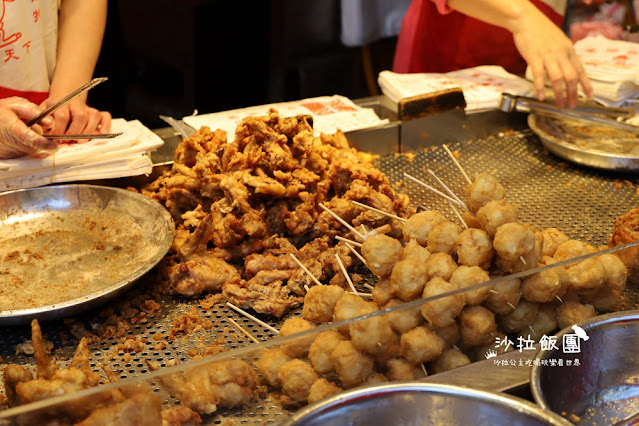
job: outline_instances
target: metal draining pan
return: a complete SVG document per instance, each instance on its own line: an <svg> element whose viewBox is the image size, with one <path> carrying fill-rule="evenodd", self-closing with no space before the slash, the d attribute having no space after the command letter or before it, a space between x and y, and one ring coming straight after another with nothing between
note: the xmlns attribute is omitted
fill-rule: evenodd
<svg viewBox="0 0 639 426"><path fill-rule="evenodd" d="M629 176L590 169L564 163L545 150L537 136L529 130L500 133L492 137L448 145L450 149L459 153L459 161L469 175L481 172L494 173L506 188L508 200L519 205L521 220L543 228L557 227L573 238L588 242L596 246L606 244L615 218L637 205L637 189ZM122 379L148 372L145 361L150 360L165 366L169 360L188 361L204 347L216 342L226 349L242 348L254 344L230 324L229 318L234 319L261 341L274 337L272 332L235 313L222 304L203 309L200 301L167 297L155 300L161 304L160 310L146 316L146 322L132 326L122 337L112 337L90 345L93 370L100 372L102 363L117 371ZM429 181L427 169L431 169L452 188L461 194L466 183L442 147L431 147L425 151L415 152L416 156L394 155L380 157L376 165L386 173L396 189L409 195L414 205L438 209L452 218L454 214L445 203L418 186L403 179L403 172ZM261 424L279 422L291 413L266 397L255 401L242 409L224 410L204 418L206 424L220 424L225 417L235 419L244 424ZM34 356L15 353L16 345L30 340L30 330L27 326L5 327L0 335L1 368L12 361L35 368ZM42 323L43 331L54 344L54 354L63 366L72 356L78 341L70 333L69 320ZM178 335L163 348L154 337L168 334L178 316L189 312L193 309L207 327L185 336ZM89 330L106 318L103 310L96 310L75 318L75 325L81 324ZM629 289L622 299L618 309L634 309L637 303L637 293ZM122 346L123 338L136 339L135 353ZM259 317L277 328L281 322ZM373 277L365 276L364 282L374 283ZM156 276L150 273L144 279L153 280Z"/></svg>

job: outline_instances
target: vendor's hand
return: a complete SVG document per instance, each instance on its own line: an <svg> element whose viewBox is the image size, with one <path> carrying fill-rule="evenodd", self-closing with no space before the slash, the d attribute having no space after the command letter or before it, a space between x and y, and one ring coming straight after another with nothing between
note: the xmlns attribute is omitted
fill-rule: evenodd
<svg viewBox="0 0 639 426"><path fill-rule="evenodd" d="M82 99L75 99L52 113L54 120L54 125L50 132L52 134L104 134L109 132L111 127L111 114L88 106ZM48 107L57 101L50 98L43 103L42 107Z"/></svg>
<svg viewBox="0 0 639 426"><path fill-rule="evenodd" d="M39 124L35 125L30 128L26 126L25 122L35 117L42 112L41 108L25 99L17 97L11 97L0 100L0 159L8 159L41 152L55 152L58 148L58 144L54 141L46 138L42 135L43 131L50 129L53 125L53 120L49 115L42 119Z"/></svg>
<svg viewBox="0 0 639 426"><path fill-rule="evenodd" d="M580 83L587 97L591 97L593 92L590 82L569 38L541 12L534 5L529 12L512 30L515 43L517 48L530 67L533 74L534 82L537 98L543 101L545 75L547 75L554 93L556 104L561 107L567 106L571 108L576 107L578 98L578 85Z"/></svg>

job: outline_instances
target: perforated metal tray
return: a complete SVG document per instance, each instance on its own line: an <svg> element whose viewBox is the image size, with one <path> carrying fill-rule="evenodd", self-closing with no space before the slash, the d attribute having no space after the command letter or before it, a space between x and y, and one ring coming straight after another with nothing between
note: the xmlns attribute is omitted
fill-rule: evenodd
<svg viewBox="0 0 639 426"><path fill-rule="evenodd" d="M507 199L519 205L521 220L543 228L557 227L573 238L586 241L596 246L605 244L613 229L613 220L638 204L636 182L634 176L584 168L566 163L546 151L536 135L529 130L500 133L494 136L449 145L450 149L459 153L459 161L469 175L485 171L495 174L507 190ZM93 368L99 372L102 363L107 364L124 378L137 376L148 371L144 360L155 361L165 365L171 358L185 363L203 347L220 339L225 349L241 348L253 344L227 320L233 318L260 340L266 340L274 337L272 332L238 315L223 305L217 305L209 309L203 309L197 300L167 297L160 300L161 310L146 316L147 323L134 325L124 334L124 338L135 339L142 348L134 353L120 350L121 338L113 337L91 345ZM423 205L440 210L452 218L453 214L447 204L422 188L404 179L405 172L429 182L427 168L431 169L458 193L462 193L465 181L442 147L431 147L426 151L415 152L414 158L409 155L389 155L377 159L377 166L388 175L396 190L408 194L415 206ZM267 398L257 400L242 409L226 410L205 418L205 424L220 424L224 417L235 419L242 424L262 424L278 422L291 413ZM203 322L211 323L212 328L195 332L186 337L179 335L163 349L155 349L158 342L153 336L169 333L177 316L189 312L193 307ZM29 327L5 328L0 336L0 353L4 363L17 362L34 368L35 364L32 356L15 354L15 345L30 339ZM54 354L64 362L71 357L78 341L69 335L69 326L60 321L42 324L43 330L55 346ZM97 310L75 319L89 329L104 319ZM637 303L637 292L631 288L623 297L618 309L634 309ZM277 328L282 322L259 316ZM374 283L373 277L365 276L366 282ZM150 273L145 279L154 280L154 276ZM299 315L298 311L289 315Z"/></svg>

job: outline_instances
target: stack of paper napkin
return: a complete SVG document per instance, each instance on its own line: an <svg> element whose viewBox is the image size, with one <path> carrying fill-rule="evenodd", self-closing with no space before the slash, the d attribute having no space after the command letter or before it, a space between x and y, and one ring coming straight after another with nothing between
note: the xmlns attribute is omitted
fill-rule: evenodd
<svg viewBox="0 0 639 426"><path fill-rule="evenodd" d="M584 38L576 42L574 46L594 89L595 99L606 106L618 106L628 99L637 98L639 94L639 44L632 42L620 40L612 40L599 35Z"/></svg>
<svg viewBox="0 0 639 426"><path fill-rule="evenodd" d="M151 173L153 165L149 153L163 145L163 140L137 120L129 121L122 119L115 119L112 123L111 132L124 134L112 139L95 139L85 143L63 143L56 153L38 157L30 156L7 160L0 160L0 191L28 188L54 183L124 177Z"/></svg>
<svg viewBox="0 0 639 426"><path fill-rule="evenodd" d="M462 89L467 106L465 111L474 111L483 109L498 108L502 92L507 92L514 95L531 96L534 92L532 83L523 78L507 72L502 66L481 66L445 73L428 73L400 74L389 71L382 71L377 78L383 93L393 101L398 102L403 99L437 92L457 87Z"/></svg>

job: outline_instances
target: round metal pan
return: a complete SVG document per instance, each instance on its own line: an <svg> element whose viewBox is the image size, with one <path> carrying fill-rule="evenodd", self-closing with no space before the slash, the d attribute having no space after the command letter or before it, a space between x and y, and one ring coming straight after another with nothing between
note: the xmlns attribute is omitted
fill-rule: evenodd
<svg viewBox="0 0 639 426"><path fill-rule="evenodd" d="M619 130L582 122L577 120L539 115L533 113L528 116L529 127L539 136L543 145L552 153L562 158L577 164L608 170L639 172L639 136Z"/></svg>
<svg viewBox="0 0 639 426"><path fill-rule="evenodd" d="M626 424L624 420L639 412L639 359L637 355L637 336L639 332L639 311L635 310L597 316L578 323L589 340L579 339L579 345L566 350L568 344L564 342L564 336L578 334L575 329L568 327L557 334L557 343L554 347L539 352L531 370L531 388L534 399L542 409L562 413L573 423L581 425Z"/></svg>
<svg viewBox="0 0 639 426"><path fill-rule="evenodd" d="M415 382L397 382L351 390L329 397L303 408L281 423L282 426L385 425L495 425L499 424L520 425L571 425L568 421L550 411L544 411L534 404L519 398L456 386L441 384L430 384Z"/></svg>
<svg viewBox="0 0 639 426"><path fill-rule="evenodd" d="M34 319L49 320L78 313L102 303L123 291L159 262L171 246L174 235L174 223L168 211L158 203L140 194L122 189L89 185L61 185L22 190L0 194L0 325L14 325L26 323Z"/></svg>

